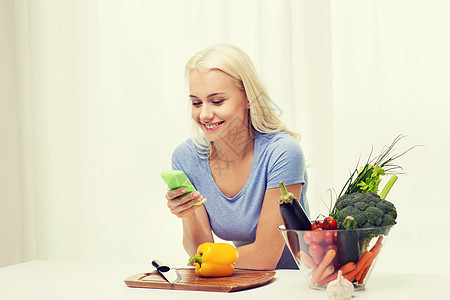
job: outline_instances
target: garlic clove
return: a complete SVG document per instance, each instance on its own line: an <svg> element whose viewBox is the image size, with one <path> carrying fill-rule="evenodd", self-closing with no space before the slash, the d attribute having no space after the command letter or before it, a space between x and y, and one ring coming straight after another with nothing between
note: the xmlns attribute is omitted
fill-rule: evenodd
<svg viewBox="0 0 450 300"><path fill-rule="evenodd" d="M354 290L354 288L353 284L342 276L342 271L339 270L338 273L337 279L329 283L327 287L326 293L329 299L332 300L348 300L352 298L352 294Z"/></svg>

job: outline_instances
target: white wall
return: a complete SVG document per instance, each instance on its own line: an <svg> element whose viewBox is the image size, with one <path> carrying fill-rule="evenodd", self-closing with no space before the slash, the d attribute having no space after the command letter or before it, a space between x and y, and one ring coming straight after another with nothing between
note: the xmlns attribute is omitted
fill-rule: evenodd
<svg viewBox="0 0 450 300"><path fill-rule="evenodd" d="M0 142L0 204L1 230L0 266L33 259L53 259L140 262L158 258L169 263L183 265L187 258L181 247L181 222L169 213L164 200L165 186L158 173L169 167L173 148L189 136L190 128L183 71L185 62L195 52L218 41L232 42L242 47L251 56L283 118L293 128L303 134L302 146L311 159L309 196L313 216L328 212L321 199L328 201L327 188L340 189L360 156L366 159L372 145L376 154L399 134L410 135L398 147L399 151L416 144L424 144L400 160L408 174L400 177L389 196L399 210L398 223L376 268L381 272L448 272L449 259L430 254L430 247L443 254L450 245L445 215L450 208L445 196L449 142L448 135L450 65L446 13L449 7L446 1L435 1L433 5L420 1L286 1L282 2L236 1L165 1L92 1L13 0L0 2L0 73ZM426 264L418 264L411 261L430 261Z"/></svg>
<svg viewBox="0 0 450 300"><path fill-rule="evenodd" d="M0 266L21 262L22 256L22 230L21 211L22 207L21 200L21 160L19 107L16 100L17 96L16 78L14 20L14 5L13 1L0 1Z"/></svg>
<svg viewBox="0 0 450 300"><path fill-rule="evenodd" d="M447 18L448 1L378 1L362 2L354 1L349 7L332 2L333 94L334 116L333 114L334 182L344 182L346 174L341 171L353 166L360 154L366 159L373 143L375 153L380 153L382 146L387 145L400 133L409 136L396 147L397 153L419 143L424 147L416 148L397 161L407 173L400 176L388 198L396 205L399 214L398 223L378 267L387 269L393 272L414 271L449 273L441 266L450 266L450 260L439 254L447 252L450 242L447 232L450 227L445 218L449 205L446 195L447 179L446 171L450 165L446 158L450 149L450 140L448 136L450 105L448 84L450 80L450 39L445 32L450 24Z"/></svg>

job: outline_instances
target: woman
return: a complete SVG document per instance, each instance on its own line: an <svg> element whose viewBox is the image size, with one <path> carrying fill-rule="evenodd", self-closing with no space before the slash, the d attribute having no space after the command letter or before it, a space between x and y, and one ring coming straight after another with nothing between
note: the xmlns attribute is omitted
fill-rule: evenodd
<svg viewBox="0 0 450 300"><path fill-rule="evenodd" d="M190 99L192 103L192 117L203 138L188 139L173 152L172 161L173 169L185 171L197 191L182 196L184 188L170 191L166 193L167 204L173 214L182 219L183 229L183 245L189 255L193 256L201 243L214 241L213 233L221 239L233 241L239 252L239 258L236 263L237 268L266 270L297 267L287 248L277 226L283 224L278 203L280 196L279 182L283 181L289 191L293 193L307 211L309 211L305 195L307 187L307 177L303 153L295 138L295 134L287 129L273 110L265 88L259 80L252 62L244 52L235 46L226 44L218 44L196 54L188 62L186 68L186 76L189 81Z"/></svg>

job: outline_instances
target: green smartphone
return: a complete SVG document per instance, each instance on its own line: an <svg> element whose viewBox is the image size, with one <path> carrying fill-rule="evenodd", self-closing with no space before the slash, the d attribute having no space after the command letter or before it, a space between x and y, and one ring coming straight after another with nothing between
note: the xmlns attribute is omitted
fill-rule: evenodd
<svg viewBox="0 0 450 300"><path fill-rule="evenodd" d="M196 190L184 172L179 170L170 170L168 171L162 171L161 174L162 179L166 182L167 186L172 190L182 187L186 187L187 191L183 194L187 194L192 192ZM199 202L193 205L201 205L201 200L200 202Z"/></svg>

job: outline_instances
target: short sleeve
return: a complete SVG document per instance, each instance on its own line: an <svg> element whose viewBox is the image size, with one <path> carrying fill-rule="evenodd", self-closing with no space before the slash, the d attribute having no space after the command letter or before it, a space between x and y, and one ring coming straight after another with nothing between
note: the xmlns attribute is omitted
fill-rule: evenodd
<svg viewBox="0 0 450 300"><path fill-rule="evenodd" d="M286 185L301 183L306 183L306 169L304 155L300 146L296 140L290 136L283 136L285 137L275 140L270 146L272 152L269 161L267 188L274 188L279 187L280 180Z"/></svg>
<svg viewBox="0 0 450 300"><path fill-rule="evenodd" d="M203 167L205 161L196 154L192 141L189 139L183 143L178 146L172 153L172 170L179 170L184 172L196 189L198 188L197 183L201 181L204 176L205 178L205 171Z"/></svg>
<svg viewBox="0 0 450 300"><path fill-rule="evenodd" d="M184 143L175 149L172 154L172 169L175 170L179 170L184 171L182 167L181 161L181 157L183 157L183 153L186 151Z"/></svg>
<svg viewBox="0 0 450 300"><path fill-rule="evenodd" d="M193 148L192 142L188 139L183 143L176 147L172 154L172 170L179 170L184 172L189 173L192 167L197 164L198 156L195 155Z"/></svg>

